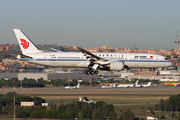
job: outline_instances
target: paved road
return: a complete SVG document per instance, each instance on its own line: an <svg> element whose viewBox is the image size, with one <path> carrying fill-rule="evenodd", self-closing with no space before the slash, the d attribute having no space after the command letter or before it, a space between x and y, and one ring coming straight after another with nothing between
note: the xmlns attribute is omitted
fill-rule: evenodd
<svg viewBox="0 0 180 120"><path fill-rule="evenodd" d="M33 96L37 95L35 96L113 96L111 97L115 96L113 97L122 96L165 96L178 95L176 94L20 94L25 96L28 95Z"/></svg>

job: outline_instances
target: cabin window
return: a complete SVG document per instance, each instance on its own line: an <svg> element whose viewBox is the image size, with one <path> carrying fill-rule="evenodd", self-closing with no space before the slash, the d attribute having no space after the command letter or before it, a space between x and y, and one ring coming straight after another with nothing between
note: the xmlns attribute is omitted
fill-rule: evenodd
<svg viewBox="0 0 180 120"><path fill-rule="evenodd" d="M138 59L138 56L135 56L135 59Z"/></svg>
<svg viewBox="0 0 180 120"><path fill-rule="evenodd" d="M140 59L146 59L148 57L146 56L139 56Z"/></svg>

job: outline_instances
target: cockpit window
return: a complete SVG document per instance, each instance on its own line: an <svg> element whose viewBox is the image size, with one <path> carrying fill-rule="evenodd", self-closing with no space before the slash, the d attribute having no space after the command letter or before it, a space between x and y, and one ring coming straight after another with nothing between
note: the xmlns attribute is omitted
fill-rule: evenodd
<svg viewBox="0 0 180 120"><path fill-rule="evenodd" d="M168 55L169 56L166 56L165 60L168 60L172 57Z"/></svg>

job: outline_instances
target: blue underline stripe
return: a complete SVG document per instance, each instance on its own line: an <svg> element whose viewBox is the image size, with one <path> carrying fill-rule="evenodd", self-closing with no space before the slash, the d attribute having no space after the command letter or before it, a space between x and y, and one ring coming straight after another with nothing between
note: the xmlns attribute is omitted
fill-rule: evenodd
<svg viewBox="0 0 180 120"><path fill-rule="evenodd" d="M29 61L89 61L86 59L22 59L20 60ZM117 61L130 62L171 62L167 60L133 60L123 59L121 60L117 59L119 60L115 59L111 59L108 61Z"/></svg>

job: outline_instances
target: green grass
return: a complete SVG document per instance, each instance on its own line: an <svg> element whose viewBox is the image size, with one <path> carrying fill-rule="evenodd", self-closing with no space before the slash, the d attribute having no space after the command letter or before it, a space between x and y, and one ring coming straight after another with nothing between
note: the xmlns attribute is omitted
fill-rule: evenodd
<svg viewBox="0 0 180 120"><path fill-rule="evenodd" d="M122 106L114 106L115 110L118 115L120 115L128 109L129 109L135 113L136 117L143 118L147 118L145 117L150 116L161 117L163 115L168 115L169 119L173 120L172 119L171 116L173 112L171 111L166 111L154 110L155 106L156 105L129 105L125 106L126 105ZM151 108L155 114L154 116L149 110L148 112L149 108ZM180 113L180 112L175 112L175 113L177 117Z"/></svg>
<svg viewBox="0 0 180 120"><path fill-rule="evenodd" d="M104 101L109 104L122 104L137 103L143 103L158 102L161 100L159 99L166 99L169 97L159 96L150 96L152 97L146 96L120 96L122 97L118 96L119 97L105 96L101 97L97 96L91 96L87 98L94 100L95 101ZM78 101L79 99L79 97L77 96L58 96L60 97L54 96L49 97L47 96L43 96L42 98L46 100L46 102L50 102L57 103L58 105L63 98L64 103L71 103L73 100Z"/></svg>

